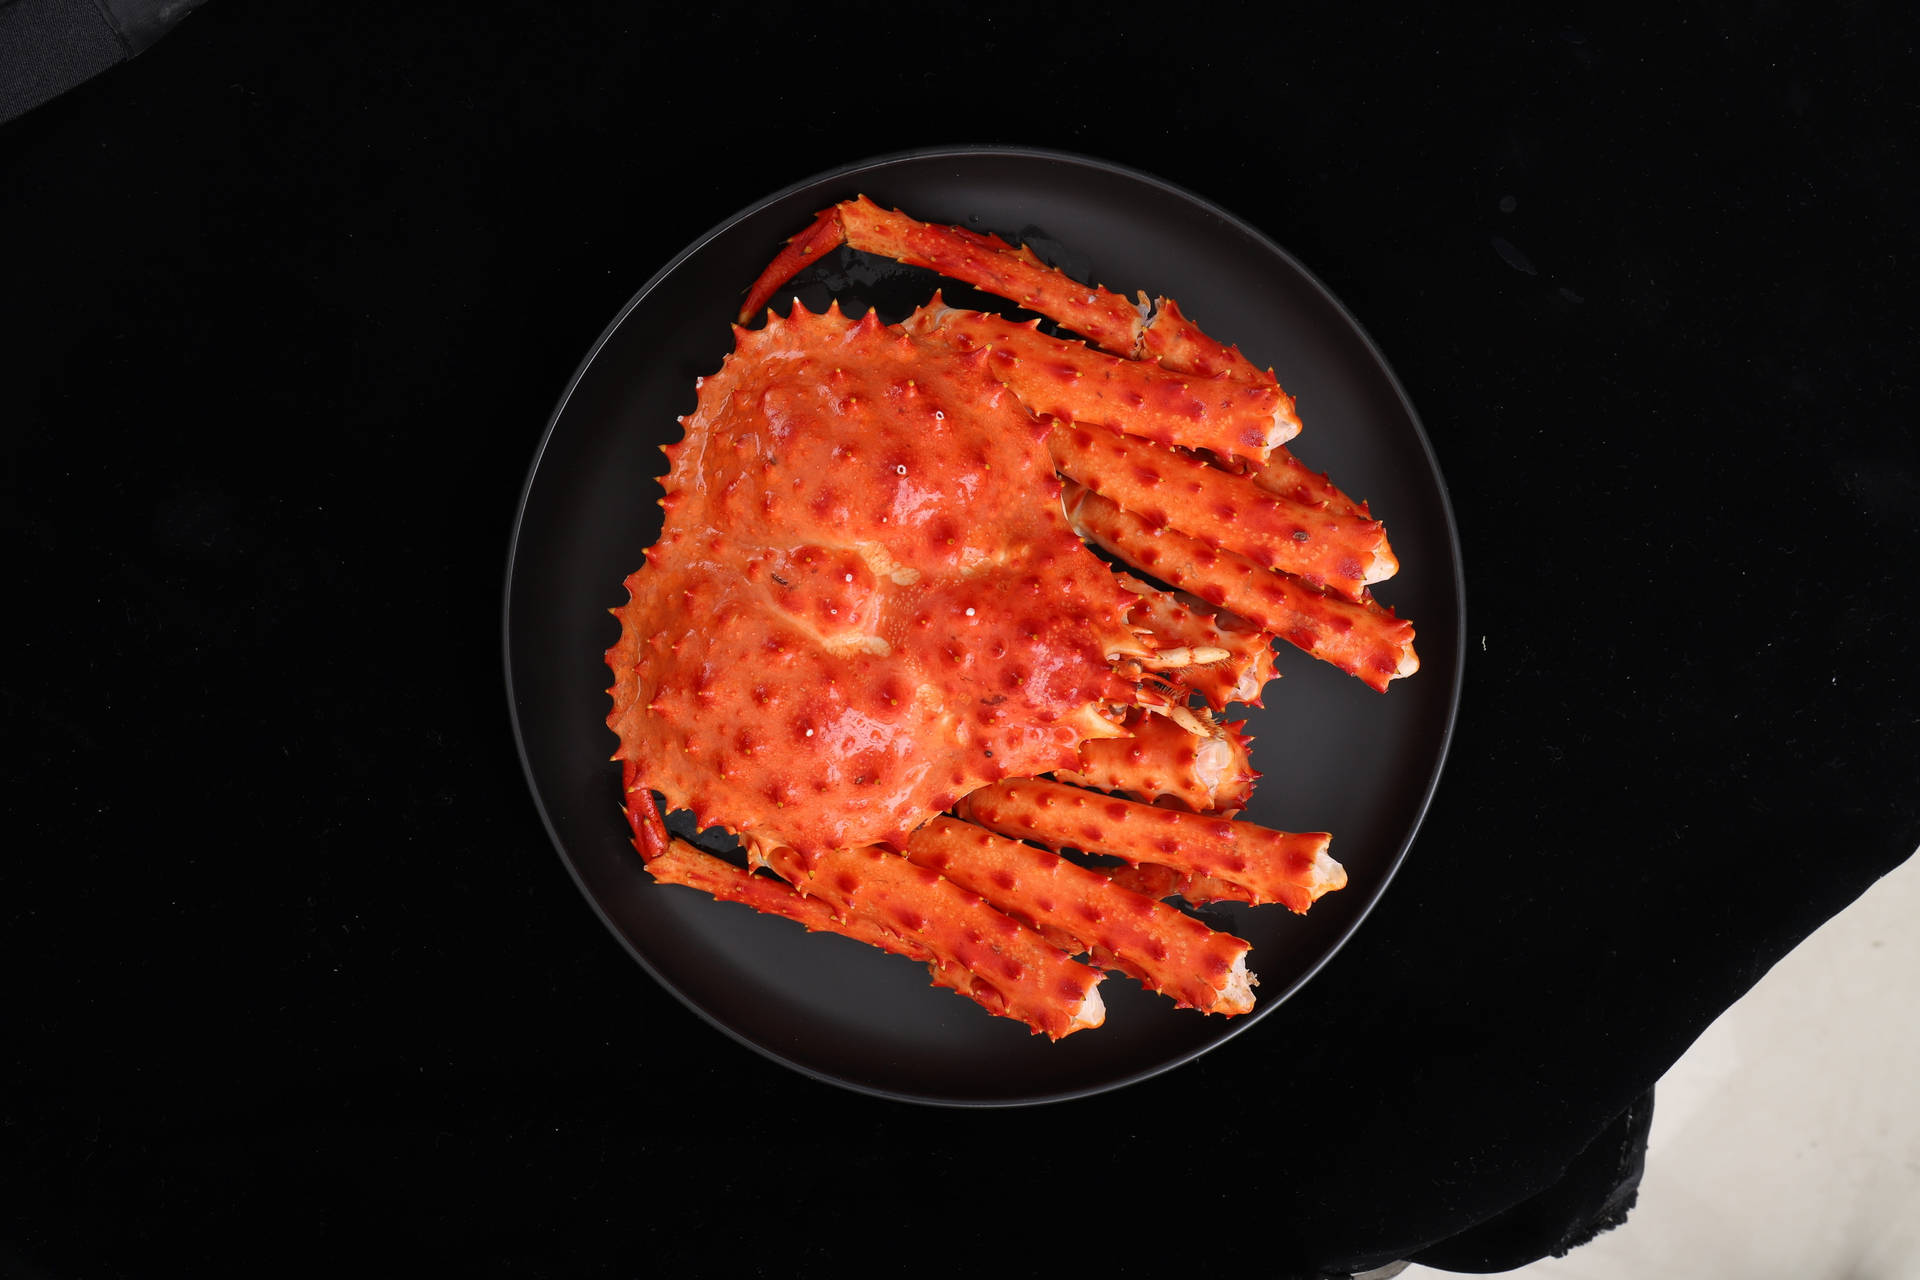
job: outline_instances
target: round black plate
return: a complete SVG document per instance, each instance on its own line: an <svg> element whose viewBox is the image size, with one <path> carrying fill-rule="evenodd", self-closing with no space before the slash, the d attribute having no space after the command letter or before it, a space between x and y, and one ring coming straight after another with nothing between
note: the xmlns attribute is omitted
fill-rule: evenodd
<svg viewBox="0 0 1920 1280"><path fill-rule="evenodd" d="M895 1098L956 1105L1028 1104L1100 1092L1185 1062L1249 1027L1301 986L1359 926L1411 844L1441 770L1459 697L1464 606L1458 543L1438 467L1412 408L1382 358L1343 307L1295 261L1243 222L1155 178L1081 156L999 148L934 150L867 161L781 191L714 228L642 287L590 352L554 412L523 493L508 564L504 623L508 693L523 760L536 801L566 864L614 933L653 976L721 1030L780 1062L833 1083ZM930 984L925 967L682 888L656 885L643 869L620 815L603 654L618 632L610 613L659 529L660 445L678 438L677 416L693 410L696 377L713 372L732 345L728 325L745 287L784 242L826 205L859 193L928 221L959 223L1024 241L1072 274L1123 292L1173 296L1193 319L1278 373L1306 424L1295 451L1384 518L1403 568L1377 595L1416 623L1423 670L1380 694L1283 644L1267 707L1247 715L1261 781L1247 818L1287 830L1328 830L1351 883L1300 918L1279 907L1210 909L1207 918L1249 940L1260 985L1256 1013L1229 1021L1180 1010L1116 974L1103 983L1107 1024L1054 1043ZM840 250L787 289L818 311L831 293L853 312L872 304L890 321L932 294L932 276ZM948 287L949 298L980 306L983 298Z"/></svg>

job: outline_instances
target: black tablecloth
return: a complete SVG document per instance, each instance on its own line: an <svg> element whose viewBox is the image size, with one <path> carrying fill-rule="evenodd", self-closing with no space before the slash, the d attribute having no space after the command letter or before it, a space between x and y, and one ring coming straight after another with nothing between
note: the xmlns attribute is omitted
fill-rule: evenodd
<svg viewBox="0 0 1920 1280"><path fill-rule="evenodd" d="M1920 844L1913 602L1920 578L1920 451L1914 442L1911 32L1885 9L1722 9L1648 22L1143 10L965 7L917 30L897 15L586 6L278 6L209 4L149 51L0 128L0 401L9 541L7 853L0 866L7 986L0 1121L0 1265L40 1276L389 1268L417 1256L515 1274L1053 1270L1160 1276L1156 1244L1240 1275L1344 1273L1419 1253L1452 1267L1502 1267L1568 1244L1625 1210L1653 1081L1768 966ZM1420 410L1451 489L1468 571L1468 664L1457 739L1422 837L1373 917L1304 993L1207 1058L1122 1092L1043 1108L964 1113L866 1098L785 1071L721 1036L655 986L597 921L549 846L517 763L500 676L498 605L513 504L547 415L585 350L632 291L694 235L782 184L863 156L953 140L1078 150L1165 176L1251 221L1322 277L1374 336Z"/></svg>

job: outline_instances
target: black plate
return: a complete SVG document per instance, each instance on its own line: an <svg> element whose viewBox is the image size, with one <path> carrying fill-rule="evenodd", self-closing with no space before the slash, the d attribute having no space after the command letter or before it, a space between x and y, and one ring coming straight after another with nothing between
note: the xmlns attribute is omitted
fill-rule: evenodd
<svg viewBox="0 0 1920 1280"><path fill-rule="evenodd" d="M1161 180L1088 158L1021 149L944 149L870 160L784 190L726 221L680 254L636 294L590 352L555 410L525 486L508 564L504 627L510 709L533 794L565 863L615 934L656 979L721 1030L780 1062L833 1083L895 1098L958 1105L1006 1105L1069 1098L1123 1085L1189 1060L1249 1027L1309 979L1363 920L1412 843L1443 764L1460 690L1464 601L1457 537L1437 464L1413 410L1384 361L1344 308L1295 261L1246 224ZM1382 695L1283 644L1267 708L1248 715L1262 781L1247 817L1281 829L1330 831L1351 883L1300 918L1279 907L1220 909L1207 915L1252 942L1260 1005L1254 1014L1229 1021L1180 1010L1117 974L1102 985L1107 1024L1054 1044L930 984L924 966L649 879L619 817L604 653L618 631L607 611L625 600L621 584L659 532L660 445L678 437L677 416L693 410L695 378L714 371L731 344L728 326L743 290L784 241L827 205L860 192L926 220L959 223L1026 241L1072 274L1124 292L1176 297L1188 315L1278 373L1307 425L1295 452L1373 506L1387 524L1403 568L1377 595L1416 623L1423 670ZM931 275L842 251L795 280L793 289L816 311L832 294L895 319L932 293Z"/></svg>

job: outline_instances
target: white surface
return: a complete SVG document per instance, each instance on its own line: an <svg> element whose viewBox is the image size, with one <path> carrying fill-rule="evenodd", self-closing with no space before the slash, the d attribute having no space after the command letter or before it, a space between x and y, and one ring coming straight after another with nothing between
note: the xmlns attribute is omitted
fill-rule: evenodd
<svg viewBox="0 0 1920 1280"><path fill-rule="evenodd" d="M1647 1165L1638 1203L1625 1224L1560 1259L1544 1259L1505 1275L1533 1280L1663 1280L1667 1277L1726 1277L1730 1280L1920 1280L1920 856L1896 869L1784 959L1701 1036L1657 1086ZM1414 1265L1399 1280L1436 1280L1456 1274Z"/></svg>

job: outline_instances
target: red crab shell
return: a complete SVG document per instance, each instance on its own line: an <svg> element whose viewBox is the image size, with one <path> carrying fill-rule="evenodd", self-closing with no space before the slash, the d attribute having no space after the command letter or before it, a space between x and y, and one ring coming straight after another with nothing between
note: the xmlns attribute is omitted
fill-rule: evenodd
<svg viewBox="0 0 1920 1280"><path fill-rule="evenodd" d="M1133 696L1107 659L1139 646L1124 618L1136 601L1066 525L1044 426L984 367L982 355L927 349L897 328L798 309L757 331L735 329L735 350L702 385L664 483L665 526L643 569L628 578L620 639L606 656L614 674L612 716L631 786L661 791L666 806L740 835L757 848L776 842L807 856L877 843L903 849L911 831L976 788L1005 777L1032 776L1075 763L1082 741L1119 734L1107 708Z"/></svg>

